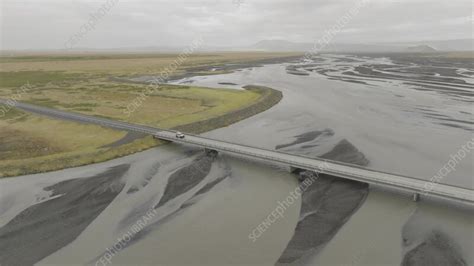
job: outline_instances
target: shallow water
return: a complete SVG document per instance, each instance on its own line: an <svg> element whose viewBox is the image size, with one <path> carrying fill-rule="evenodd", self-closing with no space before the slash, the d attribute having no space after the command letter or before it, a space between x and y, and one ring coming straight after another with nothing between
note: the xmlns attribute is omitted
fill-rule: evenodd
<svg viewBox="0 0 474 266"><path fill-rule="evenodd" d="M310 155L320 155L328 151L341 139L346 139L357 147L370 161L370 168L429 180L450 159L449 155L455 153L474 136L473 115L472 102L465 102L466 98L472 101L473 97L443 94L433 89L421 90L400 80L362 78L366 84L359 84L330 79L316 72L309 72L310 76L300 76L287 74L285 68L290 64L281 64L247 69L230 74L187 78L173 83L189 83L200 86L223 87L222 82L230 82L242 86L250 84L268 86L282 91L284 95L283 99L279 104L268 111L227 127L206 133L207 136L273 149L276 145L293 141L297 135L312 131L331 129L335 134L329 137L318 138L304 145L318 145L317 148L299 146L295 152ZM345 62L352 57L339 56L343 63L339 62L331 56L325 56L324 69L333 69L335 77L347 77L340 72L350 70L362 64L386 64L396 66L389 58L369 58L355 57L356 62ZM472 176L474 169L472 152L463 161L456 166L456 170L440 182L459 186L474 188ZM461 122L450 122L461 127L441 125L436 115ZM474 83L474 78L464 77L468 82ZM464 91L474 92L472 88L460 88ZM427 116L427 110L436 116ZM451 88L458 85L451 83Z"/></svg>
<svg viewBox="0 0 474 266"><path fill-rule="evenodd" d="M358 210L325 248L318 257L308 258L307 265L400 265L402 258L402 239L401 232L404 225L416 209L416 205L408 199L376 191L372 191L369 195L364 205Z"/></svg>

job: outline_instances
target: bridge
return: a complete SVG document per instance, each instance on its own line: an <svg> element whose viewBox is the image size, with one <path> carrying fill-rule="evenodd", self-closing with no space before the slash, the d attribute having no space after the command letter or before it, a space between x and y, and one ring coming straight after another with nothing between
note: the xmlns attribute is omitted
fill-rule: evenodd
<svg viewBox="0 0 474 266"><path fill-rule="evenodd" d="M183 138L177 138L176 133L172 131L160 130L155 133L153 137L164 140L190 145L197 146L210 150L225 152L247 157L263 160L288 166L292 169L296 169L312 171L361 182L411 193L413 193L414 200L418 200L421 196L440 198L458 202L472 206L474 206L474 191L460 187L443 184L434 184L429 182L431 181L373 170L349 164L323 159L313 158L271 150L253 147L245 145L239 144L188 134Z"/></svg>
<svg viewBox="0 0 474 266"><path fill-rule="evenodd" d="M71 120L79 122L90 123L121 130L133 131L151 135L158 139L179 143L201 147L209 150L233 154L246 157L275 163L287 166L291 169L298 169L312 171L383 187L413 194L413 199L417 200L421 197L453 201L470 207L474 207L474 190L451 185L438 183L434 184L427 180L383 172L343 163L329 160L308 157L255 147L207 138L202 136L186 134L184 138L176 138L176 132L147 126L139 125L97 117L70 112L23 103L17 102L15 107L27 111L57 118ZM0 98L0 103L6 102Z"/></svg>

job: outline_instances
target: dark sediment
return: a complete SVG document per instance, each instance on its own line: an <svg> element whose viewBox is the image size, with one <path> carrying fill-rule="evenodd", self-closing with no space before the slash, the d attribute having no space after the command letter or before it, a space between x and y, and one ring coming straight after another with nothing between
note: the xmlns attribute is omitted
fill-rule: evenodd
<svg viewBox="0 0 474 266"><path fill-rule="evenodd" d="M124 185L120 178L129 170L129 165L124 164L112 168L100 174L91 177L74 179L61 182L44 189L53 191L53 196L58 195L62 196L29 207L0 229L0 265L32 265L70 243L100 214L121 191Z"/></svg>
<svg viewBox="0 0 474 266"><path fill-rule="evenodd" d="M212 65L206 65L186 68L184 74L176 75L169 78L169 80L176 80L188 77L203 75L213 75L212 71L218 74L224 72L229 72L236 71L242 69L256 67L260 67L266 64L276 64L294 61L300 59L302 55L297 55L295 56L288 56L277 58L260 59L247 62L239 63L232 63Z"/></svg>
<svg viewBox="0 0 474 266"><path fill-rule="evenodd" d="M341 162L349 163L358 165L365 166L369 164L369 162L365 155L359 151L355 146L345 139L343 139L329 152L321 156L321 158L333 160Z"/></svg>
<svg viewBox="0 0 474 266"><path fill-rule="evenodd" d="M364 201L368 193L368 185L366 184L324 175L322 175L302 194L302 207L299 220L292 238L276 264L277 265L291 265L297 263L299 259L312 255L316 253L329 242L332 238Z"/></svg>
<svg viewBox="0 0 474 266"><path fill-rule="evenodd" d="M277 262L276 265L298 265L307 258L316 254L326 245L357 209L361 206L368 194L368 184L357 182L320 174L318 178L302 194L302 204L300 218L295 230L295 233ZM365 156L346 140L342 140L329 152L321 156L323 158L365 166L369 163ZM316 174L306 171L299 173L306 176Z"/></svg>
<svg viewBox="0 0 474 266"><path fill-rule="evenodd" d="M154 207L155 209L163 205L178 196L188 191L200 183L210 173L211 165L216 158L214 154L203 154L189 165L178 170L170 177L164 193L159 203ZM132 236L130 241L125 244L124 248L132 245L148 235L149 233L168 221L178 214L184 209L194 204L199 200L198 196L206 193L219 183L229 176L229 171L226 174L206 184L176 210L170 213L156 221L150 224L137 233ZM123 228L140 218L143 214L149 210L149 202L137 209L133 210L125 219L120 222L122 228ZM100 258L105 253L97 257L91 262L93 262Z"/></svg>
<svg viewBox="0 0 474 266"><path fill-rule="evenodd" d="M293 75L305 76L309 76L309 73L303 71L293 70L287 70L287 73Z"/></svg>
<svg viewBox="0 0 474 266"><path fill-rule="evenodd" d="M238 85L238 84L230 82L220 82L217 84L224 85Z"/></svg>
<svg viewBox="0 0 474 266"><path fill-rule="evenodd" d="M189 200L182 204L182 205L180 208L180 210L184 209L190 206L194 205L198 196L202 195L208 192L214 187L228 177L228 175L224 175L224 176L218 178L208 183L195 194Z"/></svg>
<svg viewBox="0 0 474 266"><path fill-rule="evenodd" d="M430 235L421 243L407 253L404 258L401 265L404 266L443 266L447 265L454 266L463 266L467 265L461 255L452 244L449 238L439 231L432 231Z"/></svg>
<svg viewBox="0 0 474 266"><path fill-rule="evenodd" d="M192 66L186 67L182 69L183 73L175 74L170 75L167 79L162 79L164 83L171 81L178 80L186 78L198 76L213 75L225 73L230 73L234 71L238 71L243 69L257 67L261 67L267 64L277 64L295 61L300 59L302 55L293 55L291 56L287 56L276 58L259 59L255 60L249 60L248 62L230 63L222 63L210 65L204 65ZM155 76L148 76L148 81L143 81L143 76L127 77L111 77L110 80L112 81L130 83L141 84L145 83L147 84L151 83L154 77L158 78L159 74Z"/></svg>
<svg viewBox="0 0 474 266"><path fill-rule="evenodd" d="M298 69L298 66L294 65L291 65L286 67L286 71L288 74L304 76L308 76L309 74L308 72L301 70Z"/></svg>
<svg viewBox="0 0 474 266"><path fill-rule="evenodd" d="M154 176L158 171L161 165L160 161L156 163L154 163L152 167L145 173L141 183L139 184L133 185L127 190L127 194L132 194L138 191L142 188L146 187Z"/></svg>
<svg viewBox="0 0 474 266"><path fill-rule="evenodd" d="M366 82L359 80L355 79L343 78L339 78L331 77L333 78L329 78L327 79L333 80L337 80L341 81L354 83L359 84L368 85L368 86L370 85Z"/></svg>
<svg viewBox="0 0 474 266"><path fill-rule="evenodd" d="M333 131L329 129L325 129L327 130L318 131L314 131L308 132L295 136L296 140L290 143L286 144L277 145L274 149L281 149L296 145L302 143L309 142L314 140L320 136L324 134L324 135L328 135L330 136L335 135Z"/></svg>
<svg viewBox="0 0 474 266"><path fill-rule="evenodd" d="M163 195L159 202L154 208L158 208L174 198L188 191L194 187L198 184L209 174L214 158L211 156L201 155L192 162L191 164L180 169L175 172L169 177L167 186Z"/></svg>
<svg viewBox="0 0 474 266"><path fill-rule="evenodd" d="M449 127L462 129L465 130L470 131L474 131L472 128L467 127L452 123L440 122L442 123L437 123L437 124Z"/></svg>
<svg viewBox="0 0 474 266"><path fill-rule="evenodd" d="M227 165L225 174L208 183L207 183L200 189L189 199L181 205L180 209L176 211L178 211L182 210L193 205L199 200L199 196L205 194L215 187L216 185L220 183L228 177L230 177L231 173ZM208 153L205 155L211 158L216 158L218 154L212 153Z"/></svg>
<svg viewBox="0 0 474 266"><path fill-rule="evenodd" d="M215 186L226 178L227 178L227 176L223 176L219 178L218 178L213 181L208 183L197 192L196 193L194 196L194 197L199 195L207 193L209 191Z"/></svg>
<svg viewBox="0 0 474 266"><path fill-rule="evenodd" d="M473 84L464 80L465 75L458 73L459 69L466 69L472 72L472 59L452 58L448 58L415 54L390 54L366 54L369 58L383 58L388 57L392 60L393 64L380 64L365 63L357 65L350 64L344 60L335 60L336 67L328 64L316 68L311 64L307 64L304 68L310 71L315 71L322 75L332 79L348 82L362 82L363 80L376 78L379 81L399 80L408 85L414 85L413 89L420 90L432 91L456 97L469 103L473 95L472 88ZM364 54L354 54L354 56L362 58ZM341 76L340 70L343 71Z"/></svg>
<svg viewBox="0 0 474 266"><path fill-rule="evenodd" d="M434 111L423 108L418 108L416 109L420 110L424 117L435 120L437 124L455 128L459 128L470 131L474 131L474 121L470 120L468 120L456 119L449 116L436 113Z"/></svg>

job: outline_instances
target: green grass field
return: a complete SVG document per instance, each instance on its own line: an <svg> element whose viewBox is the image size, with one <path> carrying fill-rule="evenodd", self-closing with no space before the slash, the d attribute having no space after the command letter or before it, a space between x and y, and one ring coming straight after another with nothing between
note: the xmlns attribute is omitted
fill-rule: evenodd
<svg viewBox="0 0 474 266"><path fill-rule="evenodd" d="M203 88L192 86L161 85L144 98L139 96L149 88L148 85L118 82L113 77L155 73L174 60L174 55L111 55L65 56L36 55L32 56L0 57L0 98L8 99L16 93L26 84L30 86L27 92L20 94L19 100L43 106L90 115L163 128L171 128L209 119L252 105L261 99L262 93L257 90L234 90ZM24 112L13 108L0 118L0 177L20 175L55 170L103 161L144 150L160 144L151 137L146 137L118 146L106 146L125 137L127 132L109 129L94 125L86 125L73 122L54 119ZM194 55L175 72L180 73L188 67L202 66L208 64L249 61L289 55L288 54L230 53L228 54ZM141 99L131 112L127 112L129 106L137 99Z"/></svg>

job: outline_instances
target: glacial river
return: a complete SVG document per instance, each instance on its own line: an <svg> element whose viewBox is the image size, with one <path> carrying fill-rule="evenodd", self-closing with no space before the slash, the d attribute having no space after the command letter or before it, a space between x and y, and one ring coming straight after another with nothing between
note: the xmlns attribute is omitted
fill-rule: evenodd
<svg viewBox="0 0 474 266"><path fill-rule="evenodd" d="M300 214L302 201L298 199L285 210L284 217L276 221L254 242L248 236L298 185L296 177L277 167L223 155L211 160L195 149L173 144L103 163L55 172L0 180L2 188L0 210L0 233L12 232L26 241L44 246L30 246L24 262L45 265L89 264L101 265L109 249L148 211L153 210L153 215L144 222L145 226L110 257L112 263L127 265L274 265L286 249L289 242L298 244L309 239L294 239L294 233L305 218ZM332 152L344 158L345 152L354 152L363 157L367 167L429 180L473 137L472 71L462 66L450 67L434 62L434 66L419 65L415 62L397 61L384 57L370 57L325 55L303 62L268 65L239 70L229 74L193 77L172 82L177 84L239 89L248 84L266 86L283 91L283 100L271 109L230 126L209 132L203 135L223 140L310 156L321 156ZM358 208L344 218L338 231L326 233L326 237L291 260L291 265L400 265L408 256L414 261L424 255L439 256L438 261L457 262L473 265L474 215L470 212L423 202L413 203L408 197L372 190ZM74 204L82 206L79 213L73 213L82 223L73 221L56 223L54 227L36 231L26 226L17 231L6 227L20 213L42 225L33 215L42 210L61 212ZM473 153L469 151L456 165L456 169L442 178L440 182L474 189ZM60 193L56 195L43 189L54 184ZM195 180L189 184L180 184L179 177ZM72 186L67 180L81 180L81 184ZM324 230L319 227L306 226L304 230ZM331 207L328 212L320 217L331 217ZM53 210L51 204L62 203ZM334 148L344 142L341 150ZM28 211L33 206L39 210ZM85 201L77 204L79 198Z"/></svg>

